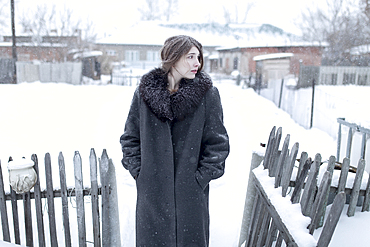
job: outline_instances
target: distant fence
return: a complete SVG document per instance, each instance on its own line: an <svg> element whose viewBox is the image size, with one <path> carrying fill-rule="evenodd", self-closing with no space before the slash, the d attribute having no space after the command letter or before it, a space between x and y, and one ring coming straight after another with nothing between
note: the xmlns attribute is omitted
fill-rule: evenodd
<svg viewBox="0 0 370 247"><path fill-rule="evenodd" d="M139 85L141 78L141 76L135 76L133 75L114 72L112 72L111 77L111 83L115 85L117 85L132 86Z"/></svg>
<svg viewBox="0 0 370 247"><path fill-rule="evenodd" d="M3 83L13 83L13 74L15 65L14 61L16 60L12 59L8 59L0 58L0 84Z"/></svg>
<svg viewBox="0 0 370 247"><path fill-rule="evenodd" d="M72 246L70 222L70 212L68 206L68 198L75 197L76 203L77 226L78 230L78 247L86 246L87 242L91 243L95 246L121 246L120 241L120 232L118 212L116 180L114 167L105 150L99 160L99 164L100 176L98 176L97 160L94 149L91 149L89 160L90 164L90 174L91 188L85 187L83 183L82 166L81 156L77 150L73 158L75 184L75 188L67 188L66 177L73 174L66 174L64 158L61 152L58 158L60 181L60 189L54 189L51 168L51 160L49 152L45 156L45 168L46 190L42 191L40 185L40 181L41 177L39 173L38 159L36 155L31 155L38 178L33 190L33 192L28 192L21 194L17 194L14 190L10 189L11 193L5 194L3 175L0 162L0 207L3 241L11 242L11 236L8 218L7 201L11 201L14 234L13 243L29 246L40 246L38 247L51 246L56 247L64 242L64 246ZM92 227L88 225L88 230L93 231L93 239L86 239L87 228L84 221L86 219L84 197L90 197L92 209ZM64 240L58 239L57 234L55 206L58 202L62 204L62 219L64 236ZM24 220L24 227L20 227L18 208L17 200L23 200ZM33 229L32 222L31 201L34 201L35 207L37 224L36 229ZM48 224L49 233L45 232L43 213L43 208L47 206L48 219L46 221ZM20 228L24 229L25 235L25 243L21 243ZM34 237L33 231L37 231L37 241ZM46 235L50 239L50 243L46 243ZM61 197L61 202L55 200L56 197ZM100 185L98 182L98 177L100 177ZM101 209L98 208L101 203Z"/></svg>
<svg viewBox="0 0 370 247"><path fill-rule="evenodd" d="M264 157L254 154L251 167L239 245L248 247L269 246L281 246L283 242L288 246L298 246L301 240L294 236L292 230L296 231L296 221L300 216L295 211L288 208L292 205L285 204L283 209L279 208L280 199L273 199L277 196L287 197L291 190L290 199L291 204L300 204L301 215L310 217L310 222L302 230L307 235L313 235L314 231L323 226L319 239L312 242L313 246L324 247L329 245L346 200L346 194L350 199L347 213L348 217L354 216L357 205L361 206L363 211L369 211L370 199L370 177L368 180L366 190L362 190L361 186L365 164L364 160L360 159L356 168L350 167L350 162L348 158L344 158L342 163L337 162L334 156L330 157L320 184L318 180L320 168L323 163L320 154L316 154L315 159L311 160L306 152L302 152L297 160L299 144L295 143L290 150L288 149L290 137L288 133L280 151L279 147L282 134L282 128L273 127L269 137ZM347 177L355 173L353 188L346 188ZM332 185L333 172L340 172L338 186ZM332 203L331 209L325 222L325 214L327 205ZM275 189L281 187L280 196ZM364 200L359 200L360 196ZM302 238L302 234L297 234Z"/></svg>
<svg viewBox="0 0 370 247"><path fill-rule="evenodd" d="M301 66L300 71L299 79L297 87L299 88L304 87L312 87L312 82L314 79L316 84L331 85L370 85L370 67L345 66Z"/></svg>
<svg viewBox="0 0 370 247"><path fill-rule="evenodd" d="M53 63L43 63L37 64L25 62L16 62L17 76L17 82L32 82L36 81L45 82L62 82L74 84L81 84L82 78L82 62L75 62Z"/></svg>

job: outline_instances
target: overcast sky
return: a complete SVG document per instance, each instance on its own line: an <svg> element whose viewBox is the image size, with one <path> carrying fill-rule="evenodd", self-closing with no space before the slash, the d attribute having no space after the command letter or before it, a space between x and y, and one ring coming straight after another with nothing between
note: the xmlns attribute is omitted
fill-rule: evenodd
<svg viewBox="0 0 370 247"><path fill-rule="evenodd" d="M126 25L130 25L136 22L139 18L138 8L144 4L145 0L102 0L60 0L56 1L44 0L15 0L16 8L16 15L33 8L40 4L56 5L61 8L65 5L69 8L74 10L74 14L82 18L89 18L96 24L96 30L100 33L105 32L110 33ZM247 23L269 23L284 29L284 30L297 33L296 23L298 22L301 11L305 9L309 6L314 6L326 2L321 0L307 0L303 1L297 0L254 0L255 4L248 14ZM177 20L184 22L201 23L211 20L222 23L224 22L223 7L228 7L232 12L237 4L239 11L246 5L247 0L178 0L178 16Z"/></svg>

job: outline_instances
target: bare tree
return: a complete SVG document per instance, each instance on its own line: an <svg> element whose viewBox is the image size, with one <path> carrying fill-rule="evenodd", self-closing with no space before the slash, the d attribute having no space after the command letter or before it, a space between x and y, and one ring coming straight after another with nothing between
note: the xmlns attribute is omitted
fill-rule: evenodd
<svg viewBox="0 0 370 247"><path fill-rule="evenodd" d="M338 65L351 65L352 63L349 53L351 48L362 44L367 40L366 36L363 31L364 23L363 18L359 6L352 2L348 2L345 0L327 0L327 9L316 8L318 9L307 9L302 15L302 21L299 25L303 35L303 39L307 41L316 42L327 43L328 47L326 51L323 55L323 64Z"/></svg>
<svg viewBox="0 0 370 247"><path fill-rule="evenodd" d="M140 19L146 21L157 20L161 20L170 21L171 17L172 17L177 14L178 4L178 0L145 0L145 4L138 9L140 13L141 17Z"/></svg>
<svg viewBox="0 0 370 247"><path fill-rule="evenodd" d="M160 20L162 16L162 13L160 13L160 1L158 0L145 0L146 5L138 9L141 15L141 20L146 21Z"/></svg>
<svg viewBox="0 0 370 247"><path fill-rule="evenodd" d="M8 12L10 11L9 4L8 5L9 1L7 0L0 0L0 31L4 31L7 26L8 26L6 22L9 15Z"/></svg>
<svg viewBox="0 0 370 247"><path fill-rule="evenodd" d="M238 1L233 5L231 5L223 6L223 10L225 23L229 24L230 23L245 23L247 19L250 10L255 6L255 2L253 1L247 1L249 2L242 1Z"/></svg>
<svg viewBox="0 0 370 247"><path fill-rule="evenodd" d="M28 12L23 12L20 18L20 25L21 23L23 33L25 33L33 36L35 42L38 44L42 41L42 36L48 36L52 35L57 36L78 36L86 42L90 42L96 39L96 34L94 28L94 23L90 20L83 22L73 13L73 10L65 6L58 11L55 5L50 6L46 5L38 5L35 11L26 10ZM77 44L68 44L77 46L85 42L80 42Z"/></svg>

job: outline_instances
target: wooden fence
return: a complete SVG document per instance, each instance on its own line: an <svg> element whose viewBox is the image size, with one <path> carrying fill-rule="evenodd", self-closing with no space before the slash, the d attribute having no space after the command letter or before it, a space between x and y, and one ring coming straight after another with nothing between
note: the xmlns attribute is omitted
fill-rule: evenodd
<svg viewBox="0 0 370 247"><path fill-rule="evenodd" d="M243 245L248 247L265 246L279 246L284 242L286 246L299 246L299 239L294 238L288 225L297 218L295 214L287 218L278 211L266 192L269 188L261 182L261 173L255 172L257 167L261 166L267 177L272 179L274 188L281 188L280 196L287 197L288 191L292 191L290 198L291 205L300 203L300 210L302 215L310 217L310 222L307 226L307 234L313 235L316 229L323 226L320 236L313 246L324 247L329 245L346 200L346 194L349 198L349 204L347 213L348 217L354 216L356 205L362 203L362 211L369 211L370 185L370 179L368 179L366 190L361 190L361 186L365 163L364 159L360 159L357 168L349 167L349 158L344 158L342 163L337 162L334 156L330 157L320 184L318 186L318 175L322 164L321 155L317 153L313 160L303 151L297 160L299 143L295 143L290 150L288 149L290 137L288 133L280 151L279 146L283 129L274 127L270 134L264 157L254 154L250 174L242 227L240 235L239 246ZM346 188L346 183L349 171L355 173L353 188ZM338 186L332 186L332 180L334 170L340 172ZM330 212L326 214L326 206L332 203ZM295 168L296 176L292 176L294 170ZM358 200L360 196L364 200ZM290 210L286 207L285 212ZM326 221L324 216L328 215Z"/></svg>
<svg viewBox="0 0 370 247"><path fill-rule="evenodd" d="M108 156L106 150L103 150L102 156L99 160L100 180L100 185L98 182L98 171L96 154L94 149L91 149L89 159L91 188L84 187L83 183L81 155L76 151L73 159L74 167L75 188L67 188L65 165L64 158L62 152L59 153L58 160L60 180L60 189L54 190L52 175L52 167L50 154L46 152L45 159L46 190L42 191L40 185L39 163L36 155L32 155L31 159L34 161L34 168L38 176L38 179L34 187L33 192L28 192L21 194L17 194L14 190L10 189L11 193L6 194L4 188L4 181L0 162L0 201L1 221L3 237L3 241L11 242L11 237L8 218L7 201L11 201L14 235L14 244L21 244L19 215L17 203L18 199L23 201L25 239L26 243L21 243L27 246L51 246L55 247L64 242L66 246L72 246L71 231L68 204L68 197L75 197L76 203L76 208L78 235L78 247L86 246L87 242L93 242L94 246L120 246L119 219L117 212L117 196L115 174L114 167L112 161ZM86 240L85 209L84 197L90 196L92 209L93 240ZM64 241L58 241L56 226L55 203L55 197L60 197L62 205L62 214L64 237ZM37 229L33 229L32 223L31 200L34 201L36 213ZM49 233L45 232L43 213L42 208L47 205ZM47 204L42 206L42 198L46 198ZM49 234L50 238L50 243L46 242L45 237ZM33 231L37 231L37 240L34 239ZM101 197L101 203L98 202Z"/></svg>

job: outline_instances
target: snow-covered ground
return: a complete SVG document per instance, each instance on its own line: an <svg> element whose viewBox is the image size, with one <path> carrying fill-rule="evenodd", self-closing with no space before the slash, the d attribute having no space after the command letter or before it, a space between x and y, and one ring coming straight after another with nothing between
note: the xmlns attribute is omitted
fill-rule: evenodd
<svg viewBox="0 0 370 247"><path fill-rule="evenodd" d="M66 174L73 174L73 156L76 149L80 152L83 162L87 167L90 149L95 148L97 155L101 155L103 149L107 149L108 154L115 164L117 176L122 246L134 247L134 224L136 191L134 181L120 163L121 155L119 137L123 133L124 125L135 87L111 85L90 85L76 86L60 83L42 83L36 82L13 85L0 85L0 157L5 180L7 180L6 166L9 156L18 157L29 157L34 153L38 155L40 167L40 174L44 174L42 166L45 153L49 152L52 158L53 172L53 183L57 188L59 184L57 162L59 151L63 152L67 168L72 170ZM296 141L300 143L300 151L306 151L311 157L320 152L324 161L336 153L336 141L327 134L317 129L306 130L295 123L287 114L272 103L257 94L251 89L242 89L235 85L235 81L215 81L215 85L219 88L223 106L225 123L230 137L231 151L226 163L226 174L219 179L211 182L210 201L211 227L211 247L237 246L240 230L248 180L250 162L253 151L264 152L259 143L266 143L273 126L282 127L284 136L291 134L290 148ZM366 225L370 222L370 213L356 212L355 217L347 218L345 209L330 246L368 246ZM63 239L62 223L57 224L59 234L58 238ZM89 185L88 174L84 174L84 184ZM87 217L87 232L93 227ZM68 183L74 186L73 178ZM41 181L41 186L45 186L45 181Z"/></svg>

